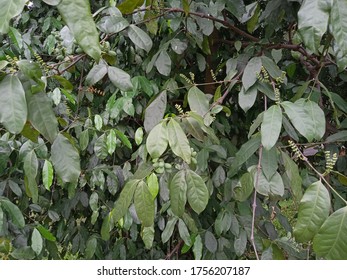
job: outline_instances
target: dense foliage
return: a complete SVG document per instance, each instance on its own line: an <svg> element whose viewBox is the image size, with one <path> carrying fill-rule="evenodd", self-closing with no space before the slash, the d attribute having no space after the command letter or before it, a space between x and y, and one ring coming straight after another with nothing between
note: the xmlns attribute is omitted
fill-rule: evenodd
<svg viewBox="0 0 347 280"><path fill-rule="evenodd" d="M0 258L5 259L335 259L347 259L347 166L344 143L347 139L347 104L345 97L347 54L347 0L194 0L126 0L122 1L52 0L0 0Z"/></svg>

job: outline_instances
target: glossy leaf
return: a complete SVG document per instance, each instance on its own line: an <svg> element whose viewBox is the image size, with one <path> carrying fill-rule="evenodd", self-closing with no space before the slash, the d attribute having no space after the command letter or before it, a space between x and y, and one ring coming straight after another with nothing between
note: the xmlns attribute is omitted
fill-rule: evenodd
<svg viewBox="0 0 347 280"><path fill-rule="evenodd" d="M329 215L330 207L330 198L329 193L324 185L319 181L317 181L308 187L303 196L299 206L298 219L294 229L294 235L297 241L302 242L311 241Z"/></svg>
<svg viewBox="0 0 347 280"><path fill-rule="evenodd" d="M131 78L129 74L122 70L116 67L112 66L108 67L108 74L109 78L113 84L121 90L124 91L128 91L132 90L133 86L131 82Z"/></svg>
<svg viewBox="0 0 347 280"><path fill-rule="evenodd" d="M175 174L170 183L170 188L169 186L170 193L170 197L171 209L174 214L180 218L183 214L185 210L185 206L187 201L187 188L186 175L184 170L181 170Z"/></svg>
<svg viewBox="0 0 347 280"><path fill-rule="evenodd" d="M81 171L80 164L80 158L77 150L72 145L67 138L60 134L59 134L53 143L51 150L51 159L57 175L65 182L69 182L73 183L77 182Z"/></svg>
<svg viewBox="0 0 347 280"><path fill-rule="evenodd" d="M262 64L261 59L260 57L253 57L247 64L244 70L244 72L242 78L242 83L245 90L246 91L252 86L254 85L257 80L257 72L259 75Z"/></svg>
<svg viewBox="0 0 347 280"><path fill-rule="evenodd" d="M149 227L153 225L154 221L155 209L155 205L153 199L153 197L147 185L144 181L140 181L138 184L134 194L134 202L137 215L144 227Z"/></svg>
<svg viewBox="0 0 347 280"><path fill-rule="evenodd" d="M144 127L147 132L150 132L154 126L156 126L163 118L166 110L167 104L167 91L165 90L160 93L147 107L145 111L144 123Z"/></svg>
<svg viewBox="0 0 347 280"><path fill-rule="evenodd" d="M197 113L202 116L205 116L209 109L209 102L206 96L198 87L194 86L190 88L190 90L188 92L188 102L191 110L196 112Z"/></svg>
<svg viewBox="0 0 347 280"><path fill-rule="evenodd" d="M274 105L264 112L262 125L261 126L261 141L263 146L266 150L270 150L276 143L279 137L281 131L282 123L282 111L279 105Z"/></svg>
<svg viewBox="0 0 347 280"><path fill-rule="evenodd" d="M0 3L0 8L1 6L0 13L0 33L4 34L8 32L9 28L9 23L12 18L20 14L22 11L26 2L28 1L24 0L1 0Z"/></svg>
<svg viewBox="0 0 347 280"><path fill-rule="evenodd" d="M141 49L146 50L144 51L148 52L152 49L153 43L149 35L140 28L133 24L128 27L128 35L131 40L135 45Z"/></svg>
<svg viewBox="0 0 347 280"><path fill-rule="evenodd" d="M180 125L175 119L171 118L167 125L167 133L168 141L173 153L178 156L182 158L185 162L189 164L191 161L191 151L188 139Z"/></svg>
<svg viewBox="0 0 347 280"><path fill-rule="evenodd" d="M7 199L3 198L0 197L0 205L8 214L14 225L15 225L20 228L23 228L25 225L25 221L23 215L21 211L17 206Z"/></svg>
<svg viewBox="0 0 347 280"><path fill-rule="evenodd" d="M76 0L72 1L68 0L61 0L57 7L62 17L68 26L70 30L73 34L77 42L84 52L98 62L101 56L101 51L99 41L99 34L96 28L95 23L91 14L89 1L81 0Z"/></svg>
<svg viewBox="0 0 347 280"><path fill-rule="evenodd" d="M199 214L206 208L209 198L209 192L205 183L201 177L193 171L188 169L186 172L187 195L187 199L189 204L194 211L198 214Z"/></svg>
<svg viewBox="0 0 347 280"><path fill-rule="evenodd" d="M4 79L0 83L0 108L1 106L0 115L0 121L8 131L14 134L17 134L21 132L24 126L27 119L27 105L25 97L25 93L22 85L20 81L17 76L13 75L6 75ZM9 3L14 1L8 1ZM5 8L1 8L2 11Z"/></svg>
<svg viewBox="0 0 347 280"><path fill-rule="evenodd" d="M162 122L158 124L150 131L146 143L146 147L148 152L153 159L158 158L164 153L167 148L168 144L168 137L167 126L165 122Z"/></svg>
<svg viewBox="0 0 347 280"><path fill-rule="evenodd" d="M44 187L48 190L50 190L51 187L53 182L53 167L51 162L47 160L45 160L44 163L42 170L42 179Z"/></svg>
<svg viewBox="0 0 347 280"><path fill-rule="evenodd" d="M313 248L317 255L326 259L339 260L347 260L347 238L346 234L347 228L347 207L343 207L338 210L328 217L323 224L315 236L313 240Z"/></svg>

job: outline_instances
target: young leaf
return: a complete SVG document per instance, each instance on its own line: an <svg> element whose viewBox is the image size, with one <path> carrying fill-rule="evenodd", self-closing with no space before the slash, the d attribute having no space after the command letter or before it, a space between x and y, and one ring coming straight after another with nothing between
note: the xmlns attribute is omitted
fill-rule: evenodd
<svg viewBox="0 0 347 280"><path fill-rule="evenodd" d="M144 227L149 227L153 225L154 221L155 209L155 205L152 194L151 193L147 185L144 181L140 181L137 186L134 196L134 202L137 215Z"/></svg>
<svg viewBox="0 0 347 280"><path fill-rule="evenodd" d="M27 105L25 97L25 93L22 85L20 81L17 76L13 75L6 75L4 79L0 83L0 121L8 131L14 134L17 134L21 132L24 126L27 119ZM6 3L13 2L11 1L3 1L4 3L2 5L7 5ZM0 23L2 20L1 13L0 11ZM1 11L5 10L2 6ZM0 24L0 31L1 29L1 22Z"/></svg>
<svg viewBox="0 0 347 280"><path fill-rule="evenodd" d="M171 209L174 214L180 218L183 214L185 210L185 206L187 201L187 190L186 175L184 170L181 170L175 174L170 183L169 192L170 190L170 197Z"/></svg>
<svg viewBox="0 0 347 280"><path fill-rule="evenodd" d="M135 142L138 146L141 145L141 144L143 140L143 129L144 128L140 127L136 130L135 135Z"/></svg>
<svg viewBox="0 0 347 280"><path fill-rule="evenodd" d="M133 88L133 86L131 82L131 78L129 74L122 70L116 67L112 66L108 67L108 74L109 78L113 84L121 90L124 91L131 91Z"/></svg>
<svg viewBox="0 0 347 280"><path fill-rule="evenodd" d="M190 90L188 92L188 102L191 110L196 112L197 113L201 116L203 116L208 112L209 108L209 102L206 96L198 87L194 86L190 88Z"/></svg>
<svg viewBox="0 0 347 280"><path fill-rule="evenodd" d="M183 130L179 124L175 119L171 118L167 125L168 137L169 144L174 154L182 158L186 163L190 164L191 160L191 151L188 139Z"/></svg>
<svg viewBox="0 0 347 280"><path fill-rule="evenodd" d="M42 170L42 179L44 187L49 191L52 184L53 180L53 167L50 161L46 160L45 161Z"/></svg>
<svg viewBox="0 0 347 280"><path fill-rule="evenodd" d="M80 158L78 152L72 145L67 138L62 135L63 134L58 134L51 148L51 159L56 172L59 177L65 182L70 182L74 183L77 182L81 171L80 164Z"/></svg>
<svg viewBox="0 0 347 280"><path fill-rule="evenodd" d="M158 158L164 153L167 148L168 144L167 127L165 122L162 122L158 124L150 131L146 143L146 147L148 152L153 159Z"/></svg>
<svg viewBox="0 0 347 280"><path fill-rule="evenodd" d="M141 49L146 50L144 51L148 52L152 49L153 43L151 39L148 34L141 29L135 25L131 24L128 28L128 35L131 40L135 45Z"/></svg>
<svg viewBox="0 0 347 280"><path fill-rule="evenodd" d="M186 172L187 195L188 202L189 204L196 213L199 214L206 208L209 198L209 192L205 183L201 177L193 171L188 169Z"/></svg>
<svg viewBox="0 0 347 280"><path fill-rule="evenodd" d="M262 125L261 126L261 140L262 144L266 150L270 150L276 143L279 137L281 131L282 123L282 111L279 105L274 105L264 112Z"/></svg>
<svg viewBox="0 0 347 280"><path fill-rule="evenodd" d="M326 259L339 260L347 260L347 234L346 236L347 228L347 207L343 207L338 210L328 217L320 228L318 232L315 236L313 240L313 248L317 255Z"/></svg>
<svg viewBox="0 0 347 280"><path fill-rule="evenodd" d="M99 34L96 28L95 23L91 14L89 1L81 0L76 0L72 1L68 0L62 0L57 6L59 12L73 34L77 42L83 50L88 55L98 62L101 56L101 52L99 40Z"/></svg>
<svg viewBox="0 0 347 280"><path fill-rule="evenodd" d="M303 196L299 206L298 219L296 224L294 228L294 236L298 242L307 242L313 239L313 238L329 215L330 207L330 198L329 193L324 185L319 181L317 181L308 187Z"/></svg>

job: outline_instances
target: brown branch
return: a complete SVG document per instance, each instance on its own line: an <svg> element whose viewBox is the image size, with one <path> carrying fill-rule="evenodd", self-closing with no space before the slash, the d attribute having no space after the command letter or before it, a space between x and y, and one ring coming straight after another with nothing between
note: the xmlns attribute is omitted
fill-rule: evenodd
<svg viewBox="0 0 347 280"><path fill-rule="evenodd" d="M180 249L183 245L184 241L182 240L180 240L176 246L169 252L168 253L165 257L166 260L170 260L173 255L180 250Z"/></svg>
<svg viewBox="0 0 347 280"><path fill-rule="evenodd" d="M82 55L74 57L74 61L65 68L64 69L60 71L58 69L58 75L61 75L62 74L78 63L78 62L86 56L86 54L82 54Z"/></svg>

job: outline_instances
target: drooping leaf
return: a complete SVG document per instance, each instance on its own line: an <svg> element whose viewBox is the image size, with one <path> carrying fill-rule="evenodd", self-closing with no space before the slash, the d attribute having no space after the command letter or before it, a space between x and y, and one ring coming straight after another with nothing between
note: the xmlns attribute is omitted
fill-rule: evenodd
<svg viewBox="0 0 347 280"><path fill-rule="evenodd" d="M170 239L172 235L175 228L176 222L177 224L178 218L176 217L170 217L166 224L165 228L162 233L161 236L162 242L165 243Z"/></svg>
<svg viewBox="0 0 347 280"><path fill-rule="evenodd" d="M191 151L188 139L180 125L175 119L171 118L167 125L167 134L169 144L171 149L174 154L180 157L186 162L189 164L191 161Z"/></svg>
<svg viewBox="0 0 347 280"><path fill-rule="evenodd" d="M190 88L190 90L188 92L188 102L191 110L196 112L197 113L201 116L205 116L209 109L209 102L206 96L198 87L194 86Z"/></svg>
<svg viewBox="0 0 347 280"><path fill-rule="evenodd" d="M186 225L182 219L179 219L178 226L178 228L180 236L183 240L187 246L191 246L191 240L190 235L188 229Z"/></svg>
<svg viewBox="0 0 347 280"><path fill-rule="evenodd" d="M25 97L25 93L22 85L20 81L17 76L9 74L11 75L6 75L4 79L0 83L0 108L1 106L0 115L0 121L8 131L14 134L17 134L21 132L26 122L27 118L27 105ZM0 23L2 19L0 15ZM7 2L12 2L11 0ZM2 4L5 5L5 3ZM3 10L3 8L0 9Z"/></svg>
<svg viewBox="0 0 347 280"><path fill-rule="evenodd" d="M145 111L144 124L145 130L148 132L161 121L164 116L166 110L167 104L167 92L168 91L164 90L149 104Z"/></svg>
<svg viewBox="0 0 347 280"><path fill-rule="evenodd" d="M246 68L245 66L244 72L242 78L242 83L245 90L246 91L253 85L254 85L257 80L257 73L260 73L260 70L262 65L261 58L259 57L253 57L247 64Z"/></svg>
<svg viewBox="0 0 347 280"><path fill-rule="evenodd" d="M129 74L122 70L116 67L112 66L108 67L108 74L109 78L113 84L121 90L124 91L128 91L132 90L133 86L131 82L131 78Z"/></svg>
<svg viewBox="0 0 347 280"><path fill-rule="evenodd" d="M281 175L277 172L268 180L265 176L261 170L260 171L258 175L258 170L256 166L251 166L248 170L253 176L253 181L257 192L265 196L283 196L284 192L284 184ZM257 178L258 176L258 180L257 182Z"/></svg>
<svg viewBox="0 0 347 280"><path fill-rule="evenodd" d="M59 177L65 182L69 182L73 183L77 182L81 171L80 164L80 159L78 151L74 148L67 138L62 135L63 134L58 134L51 148L51 159L56 172Z"/></svg>
<svg viewBox="0 0 347 280"><path fill-rule="evenodd" d="M97 64L91 69L86 77L86 78L85 82L89 85L93 85L101 80L106 74L108 72L107 65L103 63L98 63L100 64Z"/></svg>
<svg viewBox="0 0 347 280"><path fill-rule="evenodd" d="M299 206L298 219L296 224L294 228L294 235L297 241L302 242L311 241L329 215L330 207L330 198L329 193L324 185L319 181L317 181L308 187L303 196Z"/></svg>
<svg viewBox="0 0 347 280"><path fill-rule="evenodd" d="M199 214L206 208L209 198L209 192L205 183L201 177L193 171L189 169L186 172L187 196L188 202L189 204L196 213Z"/></svg>
<svg viewBox="0 0 347 280"><path fill-rule="evenodd" d="M150 131L146 143L146 147L148 152L153 159L158 158L164 153L167 148L168 144L168 137L167 126L165 122L162 122L158 124Z"/></svg>
<svg viewBox="0 0 347 280"><path fill-rule="evenodd" d="M27 96L28 108L28 119L31 123L33 127L43 135L46 139L52 143L56 139L58 132L58 123L55 115L53 111L51 101L47 94L42 92L34 94L27 93L26 98Z"/></svg>
<svg viewBox="0 0 347 280"><path fill-rule="evenodd" d="M8 32L9 28L9 23L12 18L20 14L22 11L26 2L28 1L24 0L1 0L0 3L0 8L1 6L0 13L0 33L4 34Z"/></svg>
<svg viewBox="0 0 347 280"><path fill-rule="evenodd" d="M238 98L239 105L241 108L245 113L251 108L252 108L256 100L257 94L257 88L256 86L252 86L246 91L244 87L242 87L239 93L239 100Z"/></svg>
<svg viewBox="0 0 347 280"><path fill-rule="evenodd" d="M155 208L153 197L147 185L144 181L141 180L138 184L135 191L134 196L134 202L137 215L144 227L148 227L152 226L154 222Z"/></svg>
<svg viewBox="0 0 347 280"><path fill-rule="evenodd" d="M279 105L274 105L264 112L262 125L261 126L261 141L263 146L266 150L270 150L276 143L279 137L281 131L282 123L282 111Z"/></svg>
<svg viewBox="0 0 347 280"><path fill-rule="evenodd" d="M153 43L149 35L140 28L135 25L131 24L128 28L128 35L131 40L135 45L141 49L146 50L144 51L148 52L152 49Z"/></svg>
<svg viewBox="0 0 347 280"><path fill-rule="evenodd" d="M149 227L144 227L141 233L141 237L145 245L146 249L151 249L153 245L154 237L154 232L155 234L154 227L155 226L151 226Z"/></svg>
<svg viewBox="0 0 347 280"><path fill-rule="evenodd" d="M347 229L347 207L343 207L338 210L328 217L323 224L315 236L313 240L313 248L317 255L326 259L337 260L347 260L347 237L346 233Z"/></svg>
<svg viewBox="0 0 347 280"><path fill-rule="evenodd" d="M271 77L275 78L275 79L282 76L282 72L281 70L275 63L272 59L266 56L261 56L262 64Z"/></svg>
<svg viewBox="0 0 347 280"><path fill-rule="evenodd" d="M169 192L170 190L170 197L171 209L174 214L180 218L183 214L185 210L185 206L187 201L187 188L186 175L184 170L181 170L175 174L170 183Z"/></svg>
<svg viewBox="0 0 347 280"><path fill-rule="evenodd" d="M35 180L37 175L38 169L38 160L36 154L34 150L31 150L31 151L27 153L24 159L24 163L23 166L26 177L32 180Z"/></svg>
<svg viewBox="0 0 347 280"><path fill-rule="evenodd" d="M86 54L87 54L98 62L101 56L101 52L99 40L99 34L96 28L95 23L91 14L89 1L81 0L76 0L72 1L68 0L62 0L57 6L59 12L73 34L77 42Z"/></svg>

